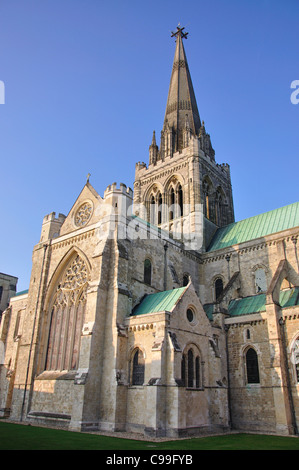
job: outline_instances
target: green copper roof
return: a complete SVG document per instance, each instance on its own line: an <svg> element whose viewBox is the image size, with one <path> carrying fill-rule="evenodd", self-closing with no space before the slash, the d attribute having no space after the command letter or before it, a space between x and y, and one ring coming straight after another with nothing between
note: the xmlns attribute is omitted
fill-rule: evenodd
<svg viewBox="0 0 299 470"><path fill-rule="evenodd" d="M165 311L171 311L179 299L186 289L185 287L175 289L148 295L144 298L140 304L134 309L132 315L132 316Z"/></svg>
<svg viewBox="0 0 299 470"><path fill-rule="evenodd" d="M207 250L209 252L221 249L230 246L241 243L294 227L299 226L299 202L297 202L292 204L237 222L228 225L217 230Z"/></svg>
<svg viewBox="0 0 299 470"><path fill-rule="evenodd" d="M295 287L295 288L283 291L280 292L280 304L282 308L285 308L297 305L299 305L299 287Z"/></svg>
<svg viewBox="0 0 299 470"><path fill-rule="evenodd" d="M12 297L20 296L26 294L28 294L29 290L27 290L29 289L18 292L13 296Z"/></svg>
<svg viewBox="0 0 299 470"><path fill-rule="evenodd" d="M235 299L231 301L229 305L228 312L231 316L235 316L244 315L248 314L261 312L266 310L266 294L259 294L257 295L239 299ZM282 309L287 308L292 306L299 305L299 287L294 287L294 288L283 291L280 292L280 303Z"/></svg>
<svg viewBox="0 0 299 470"><path fill-rule="evenodd" d="M266 310L266 294L259 294L254 296L239 299L235 299L230 302L228 310L229 314L232 316L244 315L264 311Z"/></svg>

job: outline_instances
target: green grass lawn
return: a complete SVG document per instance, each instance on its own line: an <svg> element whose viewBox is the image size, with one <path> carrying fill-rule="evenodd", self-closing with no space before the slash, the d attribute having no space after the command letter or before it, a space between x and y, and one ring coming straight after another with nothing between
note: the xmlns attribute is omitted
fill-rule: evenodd
<svg viewBox="0 0 299 470"><path fill-rule="evenodd" d="M160 442L153 442L141 441L83 433L10 423L5 421L0 421L0 450L111 450L115 451L120 450L146 450L150 451L169 450L187 450L191 451L196 450L299 450L299 437L286 437L263 435L243 434L236 434L178 440L174 441Z"/></svg>

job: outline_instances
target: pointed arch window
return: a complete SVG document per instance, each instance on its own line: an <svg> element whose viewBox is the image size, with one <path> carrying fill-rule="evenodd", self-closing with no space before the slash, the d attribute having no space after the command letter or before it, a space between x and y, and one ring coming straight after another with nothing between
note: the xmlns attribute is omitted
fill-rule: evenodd
<svg viewBox="0 0 299 470"><path fill-rule="evenodd" d="M144 377L145 367L144 359L142 351L138 348L133 352L133 354L131 363L132 365L132 369L131 384L134 385L143 385L144 381Z"/></svg>
<svg viewBox="0 0 299 470"><path fill-rule="evenodd" d="M222 293L223 291L223 280L221 278L217 278L214 285L215 291L215 298L216 302L217 300Z"/></svg>
<svg viewBox="0 0 299 470"><path fill-rule="evenodd" d="M57 287L54 295L54 299L50 308L51 313L50 320L50 324L45 364L45 370L76 370L78 366L80 345L81 333L85 311L88 280L88 272L86 264L78 254L69 264L64 273Z"/></svg>
<svg viewBox="0 0 299 470"><path fill-rule="evenodd" d="M253 383L260 383L259 375L258 358L256 351L252 348L249 348L246 353L246 362L247 382L248 384Z"/></svg>

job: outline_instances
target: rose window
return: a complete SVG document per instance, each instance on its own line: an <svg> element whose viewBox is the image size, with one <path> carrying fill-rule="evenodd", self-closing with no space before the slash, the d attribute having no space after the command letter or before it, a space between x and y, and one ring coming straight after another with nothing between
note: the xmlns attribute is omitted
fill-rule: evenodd
<svg viewBox="0 0 299 470"><path fill-rule="evenodd" d="M80 206L75 215L75 222L76 226L81 227L85 225L89 220L92 214L92 206L89 202L85 202Z"/></svg>

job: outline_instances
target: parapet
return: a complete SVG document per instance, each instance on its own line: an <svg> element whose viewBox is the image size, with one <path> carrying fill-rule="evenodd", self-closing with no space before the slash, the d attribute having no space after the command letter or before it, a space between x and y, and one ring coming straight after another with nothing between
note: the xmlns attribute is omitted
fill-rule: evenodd
<svg viewBox="0 0 299 470"><path fill-rule="evenodd" d="M146 169L147 167L146 163L142 162L137 162L135 166L136 171L137 170Z"/></svg>
<svg viewBox="0 0 299 470"><path fill-rule="evenodd" d="M43 224L46 223L48 223L54 221L63 223L66 217L64 214L59 213L57 218L55 217L57 213L53 212L47 215L43 218Z"/></svg>
<svg viewBox="0 0 299 470"><path fill-rule="evenodd" d="M117 183L115 182L108 186L104 192L104 200L109 194L109 196L113 195L111 193L115 194L116 195L122 195L122 194L132 199L133 197L133 190L129 187L127 187L124 183L120 183L120 187L118 189L117 187Z"/></svg>
<svg viewBox="0 0 299 470"><path fill-rule="evenodd" d="M56 214L57 213L53 212L44 217L43 219L40 242L59 236L61 226L62 226L66 218L67 217L63 214L59 213L57 218L56 219Z"/></svg>

